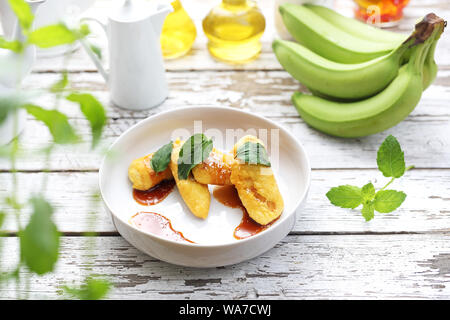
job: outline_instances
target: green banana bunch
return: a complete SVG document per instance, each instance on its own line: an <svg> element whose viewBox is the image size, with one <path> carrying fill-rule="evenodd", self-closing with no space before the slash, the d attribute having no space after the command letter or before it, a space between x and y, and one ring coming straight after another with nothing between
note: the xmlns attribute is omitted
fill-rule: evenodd
<svg viewBox="0 0 450 320"><path fill-rule="evenodd" d="M327 59L317 54L298 43L276 39L272 44L273 50L278 60L285 70L291 74L291 76L300 82L316 95L348 100L360 99L372 96L387 87L388 85L397 75L405 52L409 51L410 42L406 42L399 46L397 49L386 55L366 62L355 64L344 64L335 62Z"/></svg>
<svg viewBox="0 0 450 320"><path fill-rule="evenodd" d="M323 57L336 62L353 64L368 61L387 54L398 47L401 42L388 42L372 41L347 32L321 17L303 5L298 5L290 3L285 3L279 7L280 14L287 29L296 41Z"/></svg>
<svg viewBox="0 0 450 320"><path fill-rule="evenodd" d="M341 15L335 11L323 6L311 4L304 4L303 6L311 11L321 18L327 21L335 27L357 38L373 42L387 43L394 47L398 46L406 40L407 35L392 32L373 27L359 21ZM424 74L423 78L424 90L428 88L435 79L437 75L437 65L434 58L435 49L440 36L439 34L433 43L434 48L429 51L424 67ZM407 51L403 58L402 64L408 62L410 53ZM296 27L301 29L301 24ZM333 52L329 54L333 57ZM300 29L298 32L302 32Z"/></svg>
<svg viewBox="0 0 450 320"><path fill-rule="evenodd" d="M423 67L429 52L433 50L434 41L442 32L445 26L445 21L433 14L429 14L417 25L415 31L408 41L413 41L409 62L401 68L396 78L382 91L376 95L364 100L346 103L327 100L319 97L295 92L292 100L298 112L307 123L313 127L328 134L341 137L358 137L365 136L383 131L397 124L407 117L419 102L423 91Z"/></svg>

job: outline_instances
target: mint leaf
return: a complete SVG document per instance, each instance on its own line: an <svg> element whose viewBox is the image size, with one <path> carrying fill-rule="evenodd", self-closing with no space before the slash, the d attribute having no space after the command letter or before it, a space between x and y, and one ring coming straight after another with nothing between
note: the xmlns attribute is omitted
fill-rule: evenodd
<svg viewBox="0 0 450 320"><path fill-rule="evenodd" d="M361 189L362 199L363 197L363 202L367 202L373 200L375 196L375 188L373 184L372 183L368 183Z"/></svg>
<svg viewBox="0 0 450 320"><path fill-rule="evenodd" d="M90 94L85 94L73 93L65 98L70 101L79 103L80 109L86 118L89 122L91 127L92 137L92 147L95 147L98 143L101 137L104 126L106 125L107 119L105 110L103 106L95 97Z"/></svg>
<svg viewBox="0 0 450 320"><path fill-rule="evenodd" d="M271 165L265 147L259 143L255 142L247 141L238 148L236 152L236 158L237 158L249 164L259 164L270 167Z"/></svg>
<svg viewBox="0 0 450 320"><path fill-rule="evenodd" d="M382 190L377 192L374 202L374 206L375 210L381 213L389 213L395 211L403 203L406 198L406 194L400 191L390 190Z"/></svg>
<svg viewBox="0 0 450 320"><path fill-rule="evenodd" d="M18 41L8 41L1 36L0 37L0 48L10 50L17 53L21 52L23 48L22 43Z"/></svg>
<svg viewBox="0 0 450 320"><path fill-rule="evenodd" d="M171 153L173 148L173 144L171 140L170 142L162 147L156 152L154 154L151 160L151 166L154 171L158 173L164 171L168 166L171 160Z"/></svg>
<svg viewBox="0 0 450 320"><path fill-rule="evenodd" d="M74 143L78 141L78 137L75 133L74 129L69 123L66 115L56 110L48 110L38 106L32 105L26 105L25 107L28 113L35 117L38 120L43 122L48 128L56 144L65 144Z"/></svg>
<svg viewBox="0 0 450 320"><path fill-rule="evenodd" d="M332 188L326 195L327 197L333 205L343 208L348 208L353 209L357 207L361 204L363 200L362 196L361 189L357 187L349 185L343 185L341 186Z"/></svg>
<svg viewBox="0 0 450 320"><path fill-rule="evenodd" d="M368 202L364 204L362 210L361 209L362 215L366 221L369 221L373 219L374 217L374 206L373 202Z"/></svg>
<svg viewBox="0 0 450 320"><path fill-rule="evenodd" d="M91 277L87 277L84 283L78 288L72 288L65 285L64 289L69 295L82 300L99 300L105 297L110 290L111 289L111 285L108 281Z"/></svg>
<svg viewBox="0 0 450 320"><path fill-rule="evenodd" d="M28 42L37 46L41 48L48 48L57 46L62 45L75 43L74 42L79 39L78 33L69 29L66 25L60 23L58 24L50 25L39 28L30 33L28 38Z"/></svg>
<svg viewBox="0 0 450 320"><path fill-rule="evenodd" d="M380 147L377 154L377 161L378 167L385 177L391 177L398 178L404 175L405 169L404 153L402 151L399 143L395 137L390 134L384 141Z"/></svg>
<svg viewBox="0 0 450 320"><path fill-rule="evenodd" d="M20 243L21 257L30 270L39 275L52 271L58 258L59 250L59 241L60 235L56 227L51 218L54 209L51 206L45 199L36 197L31 199L31 203L33 208L33 212L30 221L24 230L19 233L20 239Z"/></svg>
<svg viewBox="0 0 450 320"><path fill-rule="evenodd" d="M22 0L8 0L9 3L12 10L18 19L20 25L23 29L25 33L31 29L34 18L34 16L32 12L30 7L26 1Z"/></svg>
<svg viewBox="0 0 450 320"><path fill-rule="evenodd" d="M180 180L186 180L188 177L190 172L194 167L202 162L207 159L212 150L213 146L212 140L207 138L204 134L195 134L188 139L183 145L180 150L179 154L178 165L178 176Z"/></svg>

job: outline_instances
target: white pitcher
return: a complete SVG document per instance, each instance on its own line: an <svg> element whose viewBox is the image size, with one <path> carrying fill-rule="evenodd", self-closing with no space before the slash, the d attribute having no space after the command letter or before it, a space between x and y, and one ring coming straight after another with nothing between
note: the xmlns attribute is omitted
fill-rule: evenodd
<svg viewBox="0 0 450 320"><path fill-rule="evenodd" d="M83 39L82 44L100 72L107 82L109 87L111 101L118 107L135 110L142 110L154 107L162 103L168 97L168 89L159 39L165 17L173 10L171 4L157 4L153 2L127 0L109 16L107 25L103 25L100 21L92 18L83 19L94 21L102 25L107 34L109 44L110 66L109 74L105 71L101 62Z"/></svg>

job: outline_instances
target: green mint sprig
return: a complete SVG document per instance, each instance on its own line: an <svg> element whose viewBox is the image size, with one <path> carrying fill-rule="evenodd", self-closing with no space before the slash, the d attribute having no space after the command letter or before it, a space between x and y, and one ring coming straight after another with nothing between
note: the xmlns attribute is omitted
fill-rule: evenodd
<svg viewBox="0 0 450 320"><path fill-rule="evenodd" d="M344 185L332 188L326 195L333 205L343 208L354 209L362 205L361 213L367 222L373 219L376 211L380 213L391 213L400 207L408 195L401 191L391 190L386 190L387 187L397 179L403 176L405 172L413 168L414 166L406 167L404 159L404 154L398 141L394 136L390 135L384 141L377 152L377 161L378 169L382 172L385 177L390 177L391 179L384 187L376 191L374 185L370 182L361 188L349 185Z"/></svg>
<svg viewBox="0 0 450 320"><path fill-rule="evenodd" d="M249 164L260 164L269 167L271 166L267 152L264 146L259 143L255 142L247 141L237 149L235 158L237 158Z"/></svg>
<svg viewBox="0 0 450 320"><path fill-rule="evenodd" d="M151 166L154 171L158 173L163 171L166 170L171 160L171 155L173 147L173 143L171 140L169 143L163 146L158 150L155 152L151 160Z"/></svg>
<svg viewBox="0 0 450 320"><path fill-rule="evenodd" d="M188 179L189 174L194 167L202 162L207 159L211 152L213 148L213 143L212 139L208 139L204 134L194 134L185 142L181 148L179 153L178 166L178 177L180 180L184 180Z"/></svg>

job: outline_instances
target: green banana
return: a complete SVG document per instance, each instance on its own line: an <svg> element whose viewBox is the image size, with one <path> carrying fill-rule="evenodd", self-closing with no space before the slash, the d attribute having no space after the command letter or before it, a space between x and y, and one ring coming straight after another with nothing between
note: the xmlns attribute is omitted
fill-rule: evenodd
<svg viewBox="0 0 450 320"><path fill-rule="evenodd" d="M425 91L432 83L433 83L437 76L438 71L438 67L434 57L435 57L435 52L438 41L443 31L443 28L442 31L437 35L435 40L431 46L425 60L424 66L424 70L423 85Z"/></svg>
<svg viewBox="0 0 450 320"><path fill-rule="evenodd" d="M311 126L328 134L341 137L358 137L365 136L383 131L397 124L410 114L420 100L423 90L422 79L423 65L426 58L427 50L432 44L440 26L444 24L444 20L432 14L426 17L421 23L416 26L415 40L421 40L414 47L408 64L402 67L397 76L388 87L378 94L370 98L356 102L344 103L331 101L318 97L295 92L292 98L294 104L301 117ZM431 34L430 25L433 29Z"/></svg>
<svg viewBox="0 0 450 320"><path fill-rule="evenodd" d="M291 35L301 44L305 46L319 55L330 60L342 63L361 63L387 54L398 47L398 44L385 43L375 42L359 38L344 31L325 20L304 6L286 3L278 7L284 23Z"/></svg>
<svg viewBox="0 0 450 320"><path fill-rule="evenodd" d="M384 30L369 25L352 18L346 17L329 8L323 6L311 4L304 4L304 6L321 17L342 30L359 38L371 41L390 43L395 46L399 45L407 39L409 35Z"/></svg>
<svg viewBox="0 0 450 320"><path fill-rule="evenodd" d="M403 54L409 50L410 42L406 42L387 55L365 62L357 64L344 64L331 61L318 55L301 45L294 42L275 39L272 46L278 60L285 70L314 93L339 99L360 99L372 96L385 88L397 75L400 67Z"/></svg>
<svg viewBox="0 0 450 320"><path fill-rule="evenodd" d="M384 42L392 44L393 46L401 44L407 37L406 35L394 32L383 30L366 24L352 18L346 17L329 8L323 6L311 4L304 4L304 6L321 17L342 30L361 39L363 39L378 42ZM428 88L437 76L438 68L434 58L436 45L440 36L439 34L431 49L429 51L424 66L423 75L424 73L423 82L424 90ZM404 62L408 62L409 58L409 54L404 54Z"/></svg>

